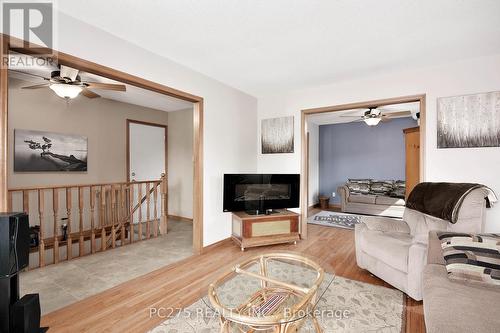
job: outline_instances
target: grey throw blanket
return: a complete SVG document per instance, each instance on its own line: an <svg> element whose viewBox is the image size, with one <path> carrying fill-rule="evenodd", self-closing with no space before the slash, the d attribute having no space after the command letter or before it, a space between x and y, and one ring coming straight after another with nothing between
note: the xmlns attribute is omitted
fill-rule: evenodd
<svg viewBox="0 0 500 333"><path fill-rule="evenodd" d="M490 193L485 198L487 207L490 207L490 202L495 202L497 199L493 191L489 188L481 184L465 183L448 183L444 182L438 183L425 182L416 185L410 194L406 202L406 207L410 208L435 217L455 223L458 221L458 214L465 197L473 190L482 188Z"/></svg>

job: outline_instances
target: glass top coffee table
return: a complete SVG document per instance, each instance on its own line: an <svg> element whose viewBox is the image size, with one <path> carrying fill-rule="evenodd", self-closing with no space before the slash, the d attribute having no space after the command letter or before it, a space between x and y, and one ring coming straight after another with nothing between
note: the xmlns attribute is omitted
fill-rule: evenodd
<svg viewBox="0 0 500 333"><path fill-rule="evenodd" d="M321 266L309 258L293 252L273 252L252 257L235 266L229 271L221 276L209 286L208 294L203 301L220 316L221 328L220 332L296 332L306 321L310 320L316 332L323 332L316 317L316 304L334 280L334 274L326 274Z"/></svg>

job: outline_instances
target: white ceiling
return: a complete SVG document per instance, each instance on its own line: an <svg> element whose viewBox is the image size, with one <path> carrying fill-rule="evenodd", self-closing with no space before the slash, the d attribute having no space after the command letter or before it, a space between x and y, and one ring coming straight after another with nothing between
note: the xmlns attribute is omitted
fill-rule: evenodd
<svg viewBox="0 0 500 333"><path fill-rule="evenodd" d="M322 125L344 123L355 121L361 119L361 117L367 109L352 109L350 110L333 112L317 114L314 114L307 116L307 121L318 125ZM381 105L377 107L381 109L383 114L390 114L395 112L410 111L413 115L419 111L419 102L414 102L412 103L405 103L389 105ZM354 118L348 118L343 116L351 116ZM405 118L403 117L393 117L396 118Z"/></svg>
<svg viewBox="0 0 500 333"><path fill-rule="evenodd" d="M57 1L59 10L151 51L254 95L298 88L373 74L388 70L442 63L456 59L500 53L500 0L494 0L321 0L171 0L167 1L153 0L87 0L83 1Z"/></svg>
<svg viewBox="0 0 500 333"><path fill-rule="evenodd" d="M97 89L90 89L94 92L98 94L103 98L150 108L169 112L192 108L193 104L179 99L126 84L126 92ZM43 64L28 60L30 64L36 64L28 66L10 66L9 76L26 82L21 86L27 86L46 83L41 77L49 78L52 71L58 70L57 65L53 64L43 63ZM79 72L82 81L108 83L121 83L116 81L93 74L84 72ZM22 55L23 59L31 56ZM87 98L82 95L77 98ZM13 53L13 57L20 55ZM12 63L21 63L15 61Z"/></svg>

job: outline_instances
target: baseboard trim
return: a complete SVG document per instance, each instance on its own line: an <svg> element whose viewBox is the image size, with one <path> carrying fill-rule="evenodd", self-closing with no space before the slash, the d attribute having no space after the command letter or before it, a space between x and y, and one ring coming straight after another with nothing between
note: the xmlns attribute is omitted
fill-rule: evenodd
<svg viewBox="0 0 500 333"><path fill-rule="evenodd" d="M341 204L329 204L329 208L332 209L341 209ZM318 203L315 204L311 206L309 206L309 209L318 208L320 208L320 204Z"/></svg>
<svg viewBox="0 0 500 333"><path fill-rule="evenodd" d="M170 215L170 214L166 216L170 219L174 219L185 222L189 222L192 223L193 221L193 219L191 218L184 217L176 215Z"/></svg>
<svg viewBox="0 0 500 333"><path fill-rule="evenodd" d="M201 253L202 251L202 254L207 252L213 249L222 246L227 244L225 243L232 243L232 241L231 237L227 237L229 238L226 238L214 243L203 247Z"/></svg>
<svg viewBox="0 0 500 333"><path fill-rule="evenodd" d="M339 211L339 213L342 209L342 205L340 204L329 204L328 207L328 209L333 209L331 210ZM316 208L321 209L321 207L319 203L316 204L312 206L309 206L309 210L310 209Z"/></svg>

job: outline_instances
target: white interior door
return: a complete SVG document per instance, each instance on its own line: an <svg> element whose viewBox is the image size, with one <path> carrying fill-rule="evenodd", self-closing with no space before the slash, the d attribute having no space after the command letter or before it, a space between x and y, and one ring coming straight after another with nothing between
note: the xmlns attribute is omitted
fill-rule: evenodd
<svg viewBox="0 0 500 333"><path fill-rule="evenodd" d="M131 182L151 181L160 179L162 173L165 173L166 161L166 129L165 127L129 122L129 177ZM141 211L137 210L134 214L133 219L133 223L145 222L146 218L147 201L144 201L141 206ZM146 195L146 184L138 184L135 188L137 192L137 186L141 187L142 196ZM140 201L136 193L133 200L134 206ZM157 201L157 211L160 212L161 206L160 200ZM150 206L151 213L155 203L151 199Z"/></svg>
<svg viewBox="0 0 500 333"><path fill-rule="evenodd" d="M156 180L160 179L162 173L165 173L165 154L166 150L165 143L165 138L166 132L164 127L129 122L129 173L130 181L141 181Z"/></svg>

